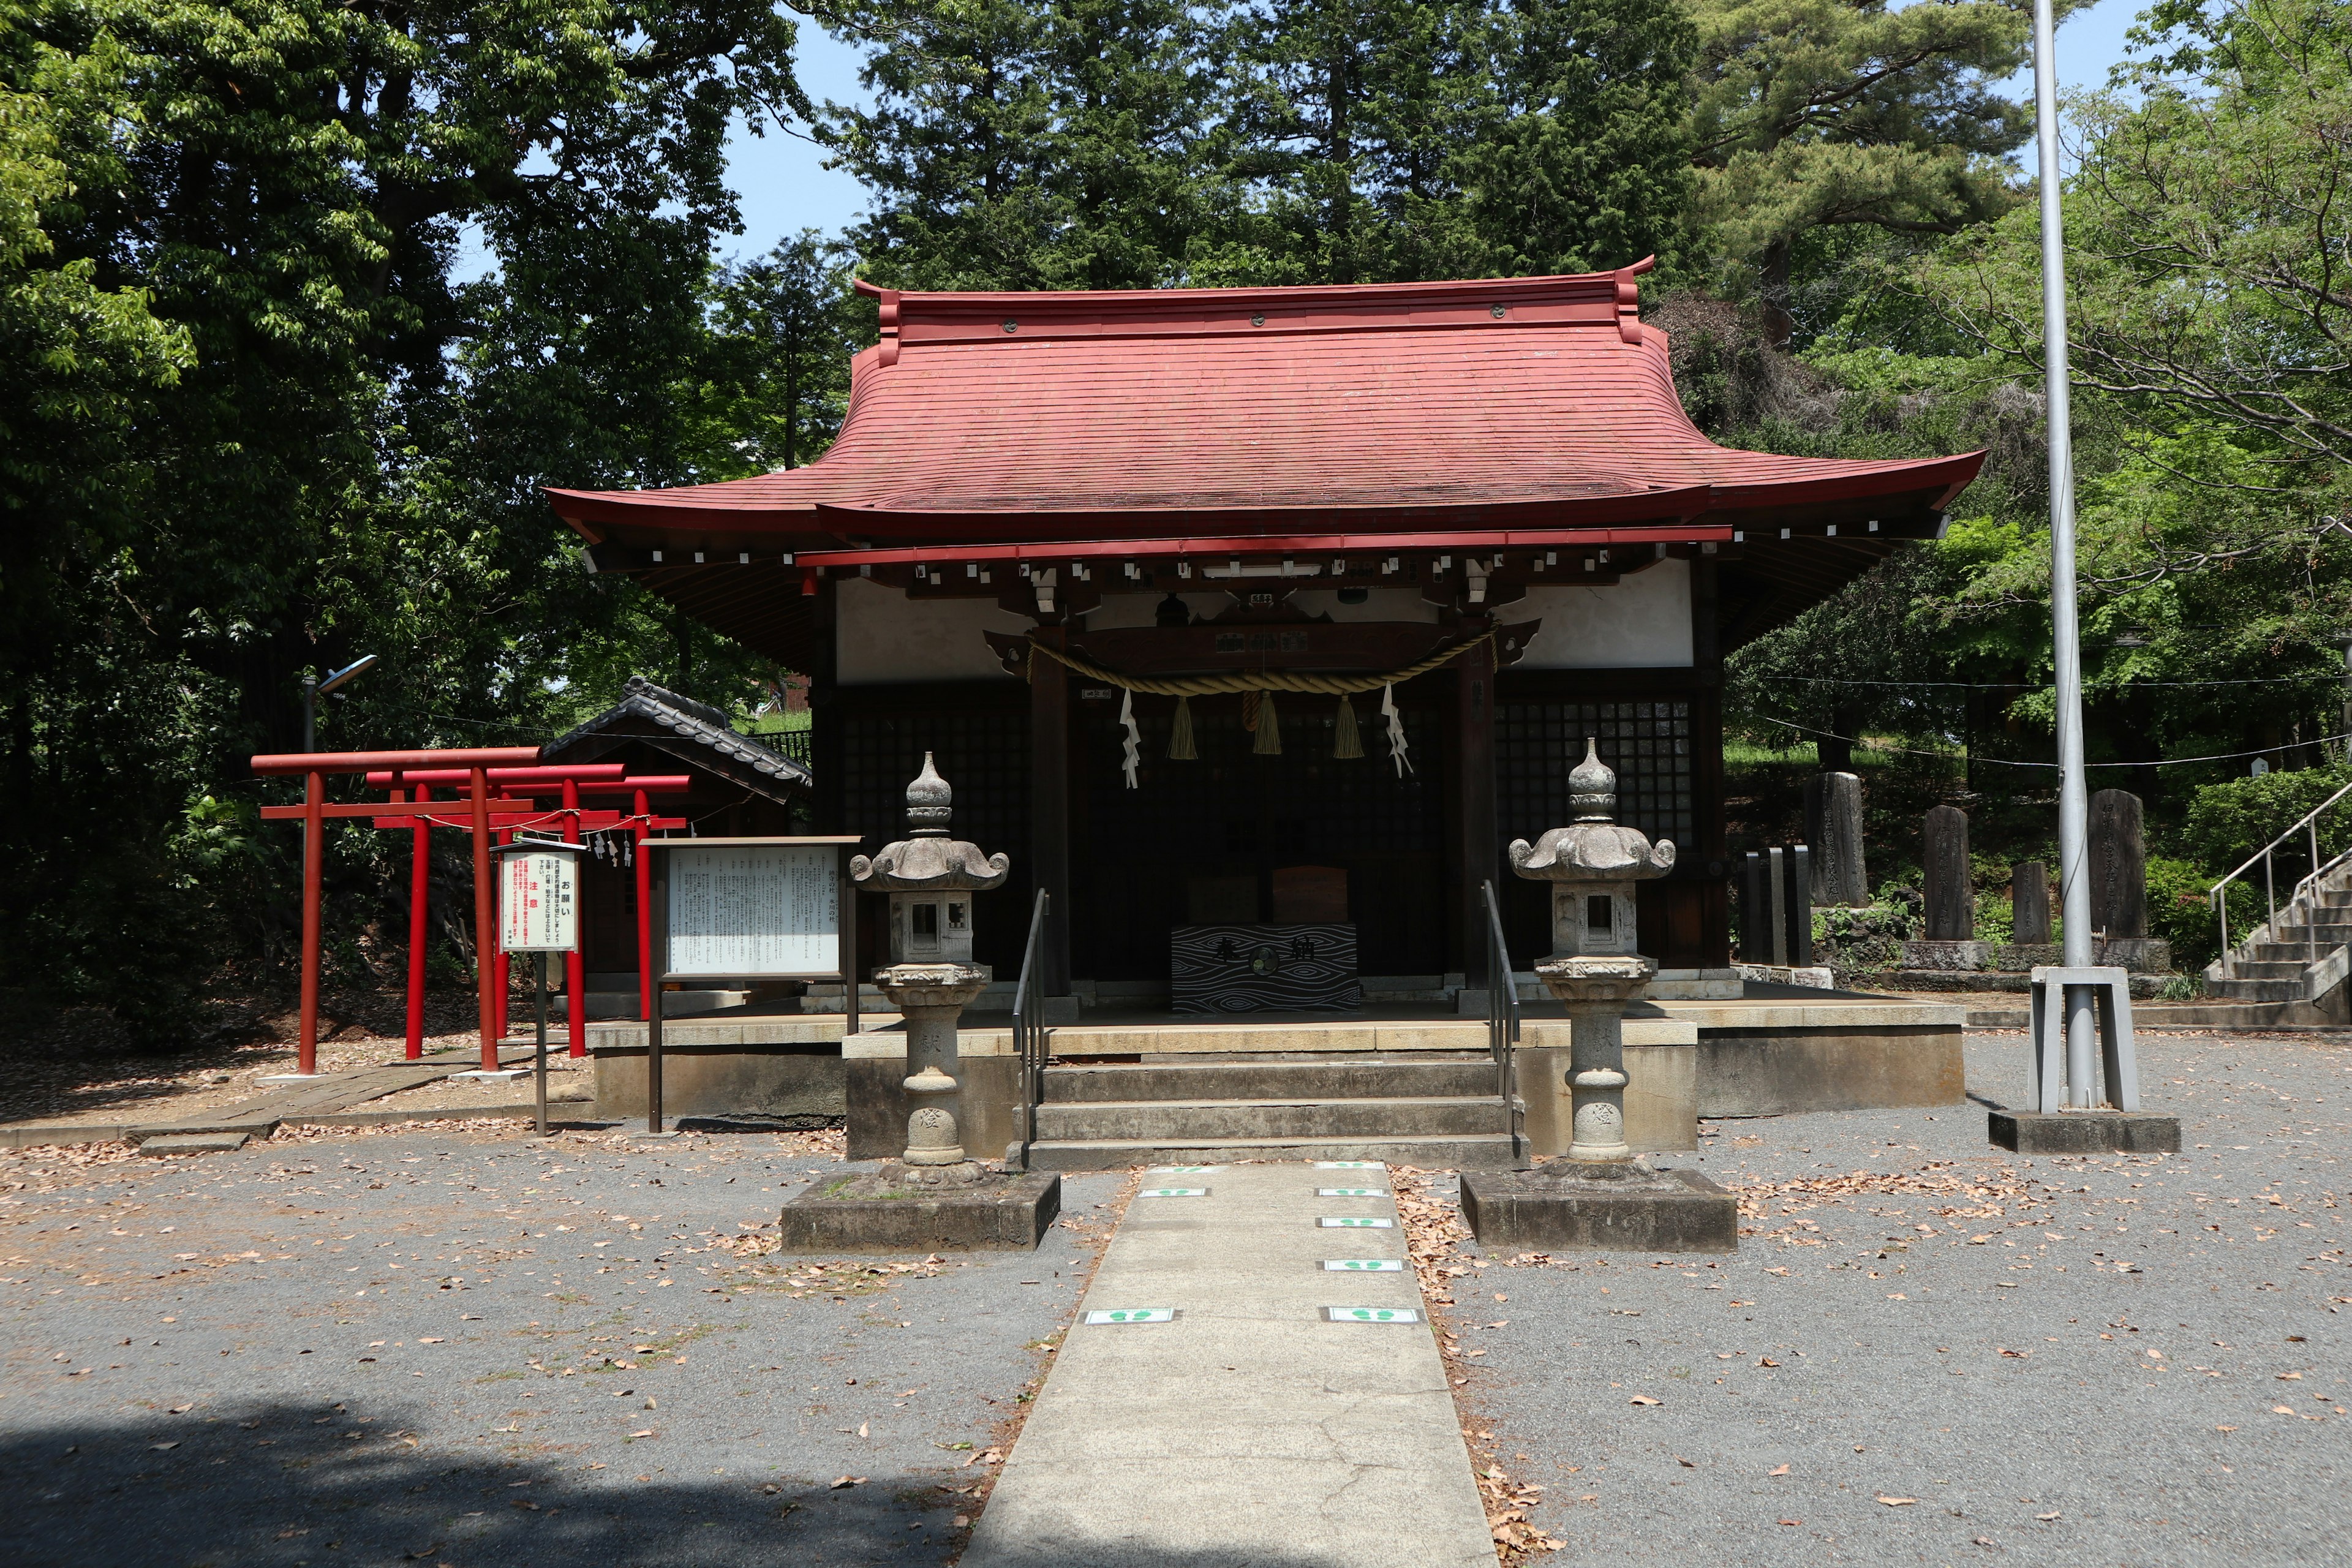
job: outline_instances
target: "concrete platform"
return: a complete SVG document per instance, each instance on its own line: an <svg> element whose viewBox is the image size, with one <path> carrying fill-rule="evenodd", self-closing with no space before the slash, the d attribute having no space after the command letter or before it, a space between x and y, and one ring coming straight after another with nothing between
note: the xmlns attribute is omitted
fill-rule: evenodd
<svg viewBox="0 0 2352 1568"><path fill-rule="evenodd" d="M1988 1136L1993 1145L2024 1154L2174 1153L2182 1147L2178 1116L2140 1112L2084 1110L2042 1113L2001 1110L1988 1113Z"/></svg>
<svg viewBox="0 0 2352 1568"><path fill-rule="evenodd" d="M1464 1172L1460 1179L1463 1213L1482 1247L1496 1249L1727 1253L1738 1250L1737 1200L1730 1192L1694 1171L1676 1169L1609 1182L1563 1176L1549 1167L1533 1172Z"/></svg>
<svg viewBox="0 0 2352 1568"><path fill-rule="evenodd" d="M147 1138L138 1145L141 1155L158 1157L233 1152L242 1148L247 1141L247 1132L238 1131L171 1133Z"/></svg>
<svg viewBox="0 0 2352 1568"><path fill-rule="evenodd" d="M845 1017L765 1010L712 1018L664 1019L664 1108L666 1118L740 1115L838 1118L847 1114L843 1050ZM586 1030L600 1113L622 1120L646 1116L646 1025L640 1020L590 1024ZM887 1013L861 1020L877 1028L897 1025L898 1015Z"/></svg>
<svg viewBox="0 0 2352 1568"><path fill-rule="evenodd" d="M1412 1272L1328 1272L1325 1259L1405 1258L1392 1198L1316 1196L1318 1185L1388 1186L1382 1172L1283 1164L1236 1166L1167 1178L1207 1192L1201 1197L1138 1197L1130 1204L961 1559L963 1568L1491 1568L1496 1561L1450 1390ZM1088 1324L1089 1312L1172 1309L1171 1320ZM1328 1229L1317 1224L1324 1215L1388 1218L1390 1229ZM1332 1308L1365 1310L1362 1320L1330 1321Z"/></svg>
<svg viewBox="0 0 2352 1568"><path fill-rule="evenodd" d="M780 1250L786 1253L839 1253L1031 1250L1038 1246L1059 1214L1061 1183L1058 1174L1031 1173L1011 1176L994 1175L979 1186L939 1189L937 1195L874 1192L875 1178L867 1173L812 1184L781 1210Z"/></svg>

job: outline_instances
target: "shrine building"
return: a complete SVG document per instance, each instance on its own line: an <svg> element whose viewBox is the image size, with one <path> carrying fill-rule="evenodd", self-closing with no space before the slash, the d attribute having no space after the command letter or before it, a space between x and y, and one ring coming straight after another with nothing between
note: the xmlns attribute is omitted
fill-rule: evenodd
<svg viewBox="0 0 2352 1568"><path fill-rule="evenodd" d="M977 958L1008 979L1020 966L1033 889L1054 895L1041 959L1046 994L1150 1005L1169 988L1171 932L1189 925L1347 922L1367 990L1435 990L1486 963L1482 882L1496 885L1510 952L1521 965L1549 950L1546 888L1510 876L1504 846L1567 821L1568 776L1591 735L1618 778L1619 818L1679 847L1671 874L1640 887L1639 944L1674 979L1730 965L1721 736L1722 658L1859 576L1902 541L1933 538L1982 454L1904 462L1804 459L1715 446L1677 401L1665 334L1637 318L1641 264L1593 275L1342 287L1055 293L917 293L876 289L881 341L856 356L847 418L832 449L807 467L734 481L646 491L551 491L594 572L627 574L689 616L810 678L815 832L901 837L905 791L928 751L955 791L955 834L1013 858L1007 886L979 897ZM876 908L859 949L883 951Z"/></svg>

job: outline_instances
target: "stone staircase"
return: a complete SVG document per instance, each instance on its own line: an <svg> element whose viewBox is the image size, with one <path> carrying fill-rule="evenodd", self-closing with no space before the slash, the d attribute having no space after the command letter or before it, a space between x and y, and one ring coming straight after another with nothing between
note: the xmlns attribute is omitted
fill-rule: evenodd
<svg viewBox="0 0 2352 1568"><path fill-rule="evenodd" d="M2309 897L2297 899L2279 910L2276 921L2259 927L2231 952L2226 978L2221 962L2208 966L2204 978L2208 995L2245 1002L2316 1002L2342 984L2352 961L2352 864L2331 872Z"/></svg>
<svg viewBox="0 0 2352 1568"><path fill-rule="evenodd" d="M1118 1168L1150 1163L1210 1164L1244 1160L1371 1160L1431 1168L1508 1169L1517 1163L1492 1058L1482 1050L1359 1058L1225 1057L1169 1063L1072 1062L1047 1066L1030 1158L1034 1169L1066 1171Z"/></svg>

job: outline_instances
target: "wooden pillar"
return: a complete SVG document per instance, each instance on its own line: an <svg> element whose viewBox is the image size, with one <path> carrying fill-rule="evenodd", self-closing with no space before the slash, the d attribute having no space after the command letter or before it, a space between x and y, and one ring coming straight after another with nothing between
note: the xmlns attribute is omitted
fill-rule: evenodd
<svg viewBox="0 0 2352 1568"><path fill-rule="evenodd" d="M651 805L649 793L641 788L634 793L634 812L638 820L633 828L638 973L641 1021L652 1019L656 983L653 956L650 862L645 845L650 837Z"/></svg>
<svg viewBox="0 0 2352 1568"><path fill-rule="evenodd" d="M482 1069L495 1071L499 1067L492 965L499 943L491 867L487 768L477 765L470 769L470 801L474 879L475 940L478 963L478 1013Z"/></svg>
<svg viewBox="0 0 2352 1568"><path fill-rule="evenodd" d="M577 944L564 955L568 1026L568 1056L583 1058L587 1054L586 1038L584 942ZM580 792L576 779L566 778L562 785L562 804L566 809L564 842L577 844L582 841L579 823ZM577 910L581 930L584 932L586 910ZM576 886L584 893L587 879L579 875ZM584 864L585 857L577 857L574 865Z"/></svg>
<svg viewBox="0 0 2352 1568"><path fill-rule="evenodd" d="M1040 993L1051 996L1070 994L1069 695L1066 668L1056 659L1034 656L1031 667L1031 849L1034 886L1048 893L1049 901L1041 963ZM1040 626L1035 635L1060 647L1064 635L1060 626Z"/></svg>
<svg viewBox="0 0 2352 1568"><path fill-rule="evenodd" d="M1455 805L1455 838L1451 858L1458 868L1455 895L1456 967L1467 976L1484 973L1487 942L1482 883L1497 879L1500 861L1497 838L1494 708L1496 666L1492 643L1487 641L1454 660L1454 743L1451 748L1452 794Z"/></svg>
<svg viewBox="0 0 2352 1568"><path fill-rule="evenodd" d="M306 773L303 885L297 1073L307 1076L315 1073L321 942L322 857L323 846L323 775L316 770Z"/></svg>
<svg viewBox="0 0 2352 1568"><path fill-rule="evenodd" d="M425 1017L430 879L430 826L419 816L412 829L411 899L404 1049L404 1059L421 1060ZM429 799L429 788L420 784L414 791L414 802L420 807ZM393 796L396 801L404 793L395 789Z"/></svg>

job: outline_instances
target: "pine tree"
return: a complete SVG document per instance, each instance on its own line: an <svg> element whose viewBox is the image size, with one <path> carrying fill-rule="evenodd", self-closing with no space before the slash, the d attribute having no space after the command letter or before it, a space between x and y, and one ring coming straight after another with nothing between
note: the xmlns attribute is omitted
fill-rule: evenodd
<svg viewBox="0 0 2352 1568"><path fill-rule="evenodd" d="M1700 38L1692 82L1701 218L1711 249L1758 269L1768 342L1786 348L1793 330L1791 277L1796 249L1811 232L1854 225L1894 234L1943 235L1997 216L2020 198L2004 155L2032 136L2032 110L1994 89L2030 59L2031 9L2006 0L1937 0L1895 8L1885 0L1691 0ZM2058 0L2062 16L2081 0Z"/></svg>

